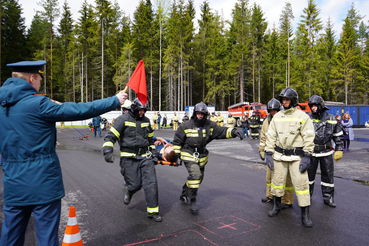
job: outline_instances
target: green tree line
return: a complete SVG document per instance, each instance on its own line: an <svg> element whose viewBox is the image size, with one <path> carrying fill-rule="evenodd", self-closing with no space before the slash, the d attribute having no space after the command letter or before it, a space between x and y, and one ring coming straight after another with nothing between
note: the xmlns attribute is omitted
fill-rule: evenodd
<svg viewBox="0 0 369 246"><path fill-rule="evenodd" d="M261 6L246 0L238 0L233 7L230 20L225 20L219 12L212 10L208 1L203 1L200 7L200 18L196 21L194 0L140 0L131 19L120 7L118 3L107 0L98 0L92 5L85 0L79 10L78 19L73 19L67 0L60 6L58 0L40 0L39 4L44 9L36 13L29 28L26 27L21 7L17 0L2 0L0 4L1 24L0 34L1 40L1 66L0 71L1 85L12 73L6 64L23 60L46 60L45 75L40 92L58 101L89 101L114 95L125 87L140 60L144 60L150 110L184 110L185 105L193 105L200 101L215 106L217 110L226 110L228 106L242 101L267 103L272 97L277 97L283 88L290 85L298 91L300 101L307 101L312 94L319 94L327 101L337 101L349 104L369 104L369 51L368 26L353 3L348 10L340 33L335 33L331 18L322 21L319 8L314 0L309 0L300 17L294 17L291 3L285 3L278 23L268 24ZM294 18L300 18L296 27L292 25ZM129 89L130 100L135 97L135 93Z"/></svg>

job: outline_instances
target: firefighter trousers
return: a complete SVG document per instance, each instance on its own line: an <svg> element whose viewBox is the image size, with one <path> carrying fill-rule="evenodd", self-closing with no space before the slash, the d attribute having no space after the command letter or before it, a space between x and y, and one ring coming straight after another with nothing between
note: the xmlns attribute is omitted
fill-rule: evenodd
<svg viewBox="0 0 369 246"><path fill-rule="evenodd" d="M321 178L321 188L324 201L324 202L329 203L331 198L334 198L334 167L333 158L332 154L327 156L321 157L316 157L312 156L311 159L311 164L308 170L310 190L310 196L314 195L313 194L316 174L318 166L320 162Z"/></svg>
<svg viewBox="0 0 369 246"><path fill-rule="evenodd" d="M145 193L148 214L157 213L159 212L158 201L158 187L156 174L155 165L152 159L142 158L144 159L124 158L122 157L120 161L121 167L121 172L123 175L126 183L127 191L133 194L143 188Z"/></svg>
<svg viewBox="0 0 369 246"><path fill-rule="evenodd" d="M250 130L251 134L250 134L252 139L255 139L253 138L258 139L259 137L259 128L257 127L258 128L250 127Z"/></svg>
<svg viewBox="0 0 369 246"><path fill-rule="evenodd" d="M285 204L292 205L294 201L294 197L293 186L290 173L288 171L287 176L286 185L285 189L285 193L282 198L281 202ZM272 198L271 190L272 172L269 167L267 167L266 180L266 197Z"/></svg>
<svg viewBox="0 0 369 246"><path fill-rule="evenodd" d="M273 196L280 197L284 196L285 192L287 177L288 172L290 173L293 186L295 190L299 206L302 207L310 206L309 182L308 175L307 171L303 173L300 173L299 166L301 160L293 161L288 161L274 160L274 169L272 173L272 179L271 192Z"/></svg>
<svg viewBox="0 0 369 246"><path fill-rule="evenodd" d="M205 165L201 166L198 163L190 161L184 161L184 163L189 175L187 178L187 182L183 185L182 190L182 195L184 195L191 199L196 198L198 189L203 180L204 176Z"/></svg>

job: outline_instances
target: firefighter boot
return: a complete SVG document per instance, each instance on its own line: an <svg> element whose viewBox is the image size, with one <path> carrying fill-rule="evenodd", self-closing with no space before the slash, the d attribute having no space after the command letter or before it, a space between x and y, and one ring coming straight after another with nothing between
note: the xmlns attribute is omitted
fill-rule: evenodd
<svg viewBox="0 0 369 246"><path fill-rule="evenodd" d="M311 228L313 227L313 223L310 218L309 215L309 206L305 206L307 207L301 207L301 212L302 224L306 227Z"/></svg>
<svg viewBox="0 0 369 246"><path fill-rule="evenodd" d="M272 210L268 212L268 216L271 217L273 217L277 215L281 210L281 197L277 197L273 196L273 208Z"/></svg>
<svg viewBox="0 0 369 246"><path fill-rule="evenodd" d="M310 198L312 198L314 189L314 182L313 184L309 184L309 186Z"/></svg>
<svg viewBox="0 0 369 246"><path fill-rule="evenodd" d="M191 201L190 208L191 214L196 215L198 214L198 210L196 202L196 198L192 198Z"/></svg>
<svg viewBox="0 0 369 246"><path fill-rule="evenodd" d="M124 204L128 205L130 203L133 193L127 190L126 191L126 192L124 196Z"/></svg>
<svg viewBox="0 0 369 246"><path fill-rule="evenodd" d="M154 221L157 222L161 222L162 221L162 217L157 213L152 213L154 214L150 214L148 217Z"/></svg>
<svg viewBox="0 0 369 246"><path fill-rule="evenodd" d="M325 200L324 198L324 203L329 206L332 207L334 207L335 209L336 205L337 204L335 204L333 196L332 196L328 199L330 200Z"/></svg>
<svg viewBox="0 0 369 246"><path fill-rule="evenodd" d="M273 201L273 198L265 197L266 198L262 198L261 201L264 203L268 203Z"/></svg>

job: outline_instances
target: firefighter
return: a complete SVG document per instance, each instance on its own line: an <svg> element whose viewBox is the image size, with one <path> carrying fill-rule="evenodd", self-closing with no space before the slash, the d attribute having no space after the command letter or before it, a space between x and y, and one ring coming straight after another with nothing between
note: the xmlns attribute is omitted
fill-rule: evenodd
<svg viewBox="0 0 369 246"><path fill-rule="evenodd" d="M317 95L312 95L308 104L311 110L310 118L312 119L315 131L315 137L314 142L315 144L314 151L311 158L311 165L308 170L310 190L310 198L313 195L316 173L318 165L320 162L321 176L321 187L324 203L332 207L336 207L334 200L334 164L333 159L337 161L337 162L341 160L343 153L343 137L344 137L341 125L337 121L333 115L325 112L330 109L326 107L323 98ZM333 150L332 143L332 139L335 144L335 151Z"/></svg>
<svg viewBox="0 0 369 246"><path fill-rule="evenodd" d="M153 117L152 115L153 126L153 130L158 130L158 116L155 111Z"/></svg>
<svg viewBox="0 0 369 246"><path fill-rule="evenodd" d="M208 113L207 106L202 102L198 103L194 108L193 114L190 120L180 125L174 137L173 146L177 156L177 163L180 163L179 157L184 163L188 172L187 182L183 186L182 192L180 199L183 203L190 206L190 210L192 214L196 215L198 211L196 203L196 198L198 189L203 179L204 175L205 165L207 164L209 153L205 146L214 139L219 139L234 138L238 136L242 141L243 137L242 133L233 128L221 127L212 121L205 119Z"/></svg>
<svg viewBox="0 0 369 246"><path fill-rule="evenodd" d="M270 122L275 114L280 111L281 105L277 99L273 98L267 103L267 110L269 114L266 119L263 123L260 135L259 153L262 160L265 160L265 152L266 134L268 130ZM282 198L281 203L281 209L291 208L294 200L293 186L290 175L288 171L287 176L285 194ZM266 197L262 199L262 202L271 202L273 199L271 192L271 180L272 172L269 167L267 167L266 180Z"/></svg>
<svg viewBox="0 0 369 246"><path fill-rule="evenodd" d="M310 202L309 187L309 181L307 171L310 164L310 158L314 148L314 126L309 116L301 110L297 109L298 99L298 94L293 88L287 87L279 94L279 99L282 104L284 109L275 114L269 126L266 136L265 159L268 166L272 171L272 177L271 192L273 196L273 209L269 211L268 216L273 217L277 215L281 209L281 198L285 193L287 173L290 172L293 185L301 211L302 224L306 227L312 228L313 224L310 218L309 211Z"/></svg>
<svg viewBox="0 0 369 246"><path fill-rule="evenodd" d="M231 113L229 113L227 120L227 127L230 128L234 128L236 125L236 121L233 117Z"/></svg>
<svg viewBox="0 0 369 246"><path fill-rule="evenodd" d="M210 121L217 123L217 115L216 117L215 112L212 112L212 114L210 118Z"/></svg>
<svg viewBox="0 0 369 246"><path fill-rule="evenodd" d="M143 105L137 97L132 103L130 112L122 115L117 118L104 139L103 150L104 157L106 162L113 162L113 146L116 141L119 141L121 156L120 160L121 172L126 182L126 190L124 198L124 203L128 206L134 193L143 188L145 193L148 217L157 222L161 222L163 218L159 215L158 196L158 189L155 169L155 165L158 161L158 153L155 147L153 138L154 134L150 124L150 119L144 115L147 110L147 104Z"/></svg>
<svg viewBox="0 0 369 246"><path fill-rule="evenodd" d="M217 119L218 125L223 127L224 125L224 117L220 114L222 113L218 112L218 116Z"/></svg>
<svg viewBox="0 0 369 246"><path fill-rule="evenodd" d="M251 117L250 118L250 126L251 135L251 139L259 139L259 129L261 124L260 117L258 114L259 113L256 109L256 111L253 111L253 113Z"/></svg>
<svg viewBox="0 0 369 246"><path fill-rule="evenodd" d="M173 129L175 132L178 128L179 118L174 111L174 115L171 120L171 121L173 125Z"/></svg>
<svg viewBox="0 0 369 246"><path fill-rule="evenodd" d="M185 113L183 118L182 119L182 123L189 121L189 116L188 118L187 113Z"/></svg>

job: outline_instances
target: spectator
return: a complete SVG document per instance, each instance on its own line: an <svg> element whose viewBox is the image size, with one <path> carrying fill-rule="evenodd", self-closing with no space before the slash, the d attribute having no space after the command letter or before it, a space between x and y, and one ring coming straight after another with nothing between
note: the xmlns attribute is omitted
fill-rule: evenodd
<svg viewBox="0 0 369 246"><path fill-rule="evenodd" d="M100 124L103 123L102 118L99 116L97 116L93 118L92 123L94 127L94 137L96 137L96 133L98 130L99 137L103 137L101 135L101 129Z"/></svg>
<svg viewBox="0 0 369 246"><path fill-rule="evenodd" d="M157 118L158 125L158 129L160 129L160 125L162 116L161 117L160 112L157 113L158 119Z"/></svg>
<svg viewBox="0 0 369 246"><path fill-rule="evenodd" d="M165 114L163 118L163 122L162 127L165 128L167 127L167 115Z"/></svg>
<svg viewBox="0 0 369 246"><path fill-rule="evenodd" d="M352 128L353 126L353 122L348 112L347 112L343 115L343 119L341 123L343 127L344 133L344 151L349 151L350 143L351 140L354 140L354 132Z"/></svg>

